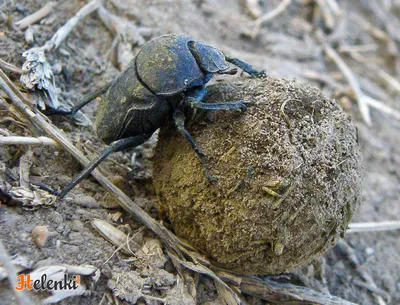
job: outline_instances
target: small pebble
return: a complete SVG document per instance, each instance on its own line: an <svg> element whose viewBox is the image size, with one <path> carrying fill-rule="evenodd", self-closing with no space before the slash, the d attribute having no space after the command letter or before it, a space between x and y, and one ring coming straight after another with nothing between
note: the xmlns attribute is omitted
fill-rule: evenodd
<svg viewBox="0 0 400 305"><path fill-rule="evenodd" d="M37 247L41 248L44 247L48 240L50 235L50 233L47 227L45 226L36 226L32 231L32 238Z"/></svg>
<svg viewBox="0 0 400 305"><path fill-rule="evenodd" d="M67 245L63 247L62 251L67 255L74 255L79 252L81 251L79 247L75 245Z"/></svg>
<svg viewBox="0 0 400 305"><path fill-rule="evenodd" d="M57 226L58 226L63 223L63 218L61 214L55 211L53 211L47 216L47 220L53 224L55 228Z"/></svg>
<svg viewBox="0 0 400 305"><path fill-rule="evenodd" d="M75 232L71 232L69 235L70 242L74 244L79 245L83 243L84 243L85 240L84 239L80 233Z"/></svg>
<svg viewBox="0 0 400 305"><path fill-rule="evenodd" d="M365 251L368 257L369 256L373 256L375 254L375 250L373 248L369 247L368 246L365 250Z"/></svg>
<svg viewBox="0 0 400 305"><path fill-rule="evenodd" d="M71 226L71 230L78 232L82 232L84 229L84 224L79 220L73 220L71 223L70 228Z"/></svg>

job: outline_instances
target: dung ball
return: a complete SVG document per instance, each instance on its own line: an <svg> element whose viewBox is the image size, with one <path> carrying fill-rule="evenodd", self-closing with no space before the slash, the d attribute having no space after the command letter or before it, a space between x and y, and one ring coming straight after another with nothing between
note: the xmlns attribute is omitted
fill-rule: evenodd
<svg viewBox="0 0 400 305"><path fill-rule="evenodd" d="M224 82L210 86L206 101L210 103L242 100L249 107L246 113L219 110L197 113L186 127L206 156L209 173L219 180L210 184L205 177L200 161L187 140L172 127L163 129L160 133L155 155L154 174L154 183L160 203L160 207L170 220L176 234L188 241L211 260L216 266L241 274L270 274L290 271L308 262L334 245L344 233L360 200L362 161L355 128L337 102L324 96L317 88L302 85L294 81L267 77Z"/></svg>

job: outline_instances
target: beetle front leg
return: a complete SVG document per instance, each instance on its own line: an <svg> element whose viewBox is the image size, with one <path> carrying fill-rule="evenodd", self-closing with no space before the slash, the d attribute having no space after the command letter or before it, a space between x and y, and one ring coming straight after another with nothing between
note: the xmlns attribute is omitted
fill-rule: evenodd
<svg viewBox="0 0 400 305"><path fill-rule="evenodd" d="M185 137L192 147L201 161L204 173L207 179L211 182L216 182L217 178L211 176L208 171L207 166L207 162L205 154L199 149L196 143L184 126L185 118L185 116L183 112L178 109L174 109L173 118L175 126L180 133Z"/></svg>
<svg viewBox="0 0 400 305"><path fill-rule="evenodd" d="M262 77L266 75L265 71L263 70L259 71L254 69L253 68L252 66L236 58L233 58L225 54L225 60L240 68L247 73L252 76L258 77Z"/></svg>
<svg viewBox="0 0 400 305"><path fill-rule="evenodd" d="M103 150L97 158L93 160L86 166L84 170L75 176L72 180L63 190L59 195L62 198L80 182L84 179L103 161L111 154L115 152L123 150L127 148L133 148L142 144L150 138L152 134L145 134L141 135L122 139L112 142L105 150Z"/></svg>
<svg viewBox="0 0 400 305"><path fill-rule="evenodd" d="M247 109L246 105L240 101L231 102L217 103L206 103L202 102L207 94L207 88L202 88L200 89L194 89L188 90L185 96L185 103L192 108L195 108L209 110L235 110L246 111Z"/></svg>

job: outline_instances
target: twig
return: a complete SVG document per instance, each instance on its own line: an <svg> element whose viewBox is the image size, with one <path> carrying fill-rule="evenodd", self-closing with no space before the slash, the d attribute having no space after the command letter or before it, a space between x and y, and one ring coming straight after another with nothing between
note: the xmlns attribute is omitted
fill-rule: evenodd
<svg viewBox="0 0 400 305"><path fill-rule="evenodd" d="M245 8L248 13L253 19L257 19L258 18L262 15L262 11L258 0L241 0L244 2L243 4Z"/></svg>
<svg viewBox="0 0 400 305"><path fill-rule="evenodd" d="M378 65L374 64L372 64L370 59L366 59L361 56L356 50L348 49L348 54L355 60L362 64L368 63L368 65L366 65L366 68L373 70L373 74L379 76L381 80L382 80L388 85L399 92L400 92L400 82L395 78L389 74ZM342 48L339 48L339 52L340 50Z"/></svg>
<svg viewBox="0 0 400 305"><path fill-rule="evenodd" d="M374 74L379 76L384 82L399 92L400 92L400 82L395 78L386 72L379 66L375 64L373 64L371 68L371 63L372 62L368 61L368 66L366 67L372 69ZM361 63L361 64L365 64L367 60L361 57L360 53L359 55L355 50L349 50L349 55L355 60Z"/></svg>
<svg viewBox="0 0 400 305"><path fill-rule="evenodd" d="M51 51L57 49L61 43L78 23L81 20L99 7L101 0L93 0L82 8L63 26L56 32L50 40L46 42L44 46L37 48L32 48L26 51L22 55L27 58L22 68L23 72L21 79L28 89L34 90L37 86L38 89L45 89L48 93L50 97L50 107L54 109L59 109L60 105L58 99L58 91L55 84L54 77L51 67L46 58L45 53L47 51Z"/></svg>
<svg viewBox="0 0 400 305"><path fill-rule="evenodd" d="M364 19L358 15L354 14L350 14L350 18L354 21L362 28L372 36L376 39L380 40L384 42L389 42L390 38L387 33L381 30Z"/></svg>
<svg viewBox="0 0 400 305"><path fill-rule="evenodd" d="M285 11L287 7L291 4L292 0L283 0L275 9L269 12L255 20L253 23L254 28L251 34L251 38L253 39L257 36L262 25L270 21Z"/></svg>
<svg viewBox="0 0 400 305"><path fill-rule="evenodd" d="M36 12L28 16L17 22L16 23L17 26L22 30L29 26L30 25L35 23L45 17L52 12L53 8L54 8L55 4L54 2L49 2L42 8Z"/></svg>
<svg viewBox="0 0 400 305"><path fill-rule="evenodd" d="M400 82L395 78L383 70L381 68L378 72L379 76L388 84L398 91L399 93L400 91Z"/></svg>
<svg viewBox="0 0 400 305"><path fill-rule="evenodd" d="M18 291L14 288L17 286L17 272L13 265L12 261L7 252L4 246L2 241L0 239L0 261L5 269L7 273L10 284L11 289L13 292L15 296L16 302L18 305L28 305L32 304L25 290Z"/></svg>
<svg viewBox="0 0 400 305"><path fill-rule="evenodd" d="M22 74L23 73L22 69L16 66L1 59L0 60L0 67L1 69L10 71L18 74Z"/></svg>
<svg viewBox="0 0 400 305"><path fill-rule="evenodd" d="M241 292L254 296L273 303L282 304L301 304L338 305L356 305L353 303L343 299L316 291L309 288L290 284L283 284L271 281L267 279L261 279L253 276L243 277L235 276L222 272L217 272L218 275L225 281L229 283L233 286L237 286Z"/></svg>
<svg viewBox="0 0 400 305"><path fill-rule="evenodd" d="M349 224L349 229L345 232L347 233L368 232L387 231L400 229L400 221L384 221L380 222L373 222L357 223L353 223Z"/></svg>
<svg viewBox="0 0 400 305"><path fill-rule="evenodd" d="M324 83L331 86L331 87L336 88L340 90L345 91L345 86L336 81L336 80L328 75L320 73L311 70L307 70L303 72L303 76L308 79L313 80Z"/></svg>
<svg viewBox="0 0 400 305"><path fill-rule="evenodd" d="M93 0L80 9L71 19L69 19L67 23L62 26L44 46L45 51L50 51L58 48L63 40L67 37L74 27L83 19L90 14L100 6L101 2L100 0Z"/></svg>
<svg viewBox="0 0 400 305"><path fill-rule="evenodd" d="M98 10L98 14L100 18L105 25L115 36L113 43L113 45L117 50L115 58L117 62L116 64L123 69L124 69L130 64L134 57L134 55L131 50L135 46L141 46L145 44L146 40L142 35L142 29L144 28L138 26L134 23L122 17L113 14L108 11L101 5ZM146 31L149 29L145 27ZM114 49L110 49L111 52Z"/></svg>
<svg viewBox="0 0 400 305"><path fill-rule="evenodd" d="M127 42L134 44L142 45L146 42L141 33L140 27L137 26L133 23L123 18L116 15L112 14L105 9L103 5L100 5L98 11L99 16L102 21L108 29L118 36L122 41Z"/></svg>
<svg viewBox="0 0 400 305"><path fill-rule="evenodd" d="M390 298L387 292L384 291L377 287L377 286L370 275L362 268L360 263L353 248L345 241L342 239L337 243L336 248L340 250L342 253L346 255L350 262L353 266L351 267L355 268L359 275L365 282L368 285L373 289L377 291L379 290L379 291L385 295L388 300ZM378 303L383 305L386 304L386 303L382 297L382 296L374 293L373 294L376 299Z"/></svg>
<svg viewBox="0 0 400 305"><path fill-rule="evenodd" d="M32 163L33 154L32 150L29 149L20 157L19 162L19 179L20 185L21 187L30 188L30 171L33 161Z"/></svg>
<svg viewBox="0 0 400 305"><path fill-rule="evenodd" d="M400 112L368 96L364 97L364 101L367 105L376 109L388 115L393 117L398 120L400 120ZM329 85L342 91L346 91L344 86L337 82L332 78L328 76L319 74L313 71L308 71L308 70L303 73L303 76L307 78L312 79L323 82Z"/></svg>
<svg viewBox="0 0 400 305"><path fill-rule="evenodd" d="M386 105L379 101L368 96L365 96L364 98L364 102L369 106L381 111L381 112L385 113L390 116L394 117L395 119L400 120L400 112Z"/></svg>
<svg viewBox="0 0 400 305"><path fill-rule="evenodd" d="M361 114L365 122L370 127L372 123L371 121L370 110L369 112L368 104L371 102L372 98L363 93L360 87L359 83L353 73L348 66L336 51L327 43L324 40L320 31L317 35L320 42L325 52L335 63L348 81L356 97Z"/></svg>
<svg viewBox="0 0 400 305"><path fill-rule="evenodd" d="M333 15L330 6L324 1L326 0L316 0L316 2L321 11L323 17L325 21L325 25L329 30L333 30L335 26L335 19Z"/></svg>
<svg viewBox="0 0 400 305"><path fill-rule="evenodd" d="M334 13L337 17L342 16L343 14L343 13L339 5L336 0L325 0L328 5L330 8Z"/></svg>
<svg viewBox="0 0 400 305"><path fill-rule="evenodd" d="M366 52L377 51L378 49L378 45L374 44L367 44L363 45L352 45L354 46L347 45L341 46L338 48L338 52L342 53L343 52Z"/></svg>
<svg viewBox="0 0 400 305"><path fill-rule="evenodd" d="M58 143L52 139L47 137L35 137L15 136L4 136L0 137L0 145L43 145L58 146Z"/></svg>
<svg viewBox="0 0 400 305"><path fill-rule="evenodd" d="M362 288L364 288L375 294L377 294L383 297L388 297L388 293L385 291L375 286L375 287L369 284L364 282L361 280L356 278L353 281L354 284ZM387 304L385 303L381 303L380 301L380 304Z"/></svg>
<svg viewBox="0 0 400 305"><path fill-rule="evenodd" d="M125 254L130 255L135 254L131 249L137 250L140 246L133 240L139 233L143 231L144 227L142 227L130 238L124 233L106 221L99 219L93 219L92 222L92 226L108 241L117 247L113 254L108 258L106 262L111 259L112 256L117 252L122 249Z"/></svg>

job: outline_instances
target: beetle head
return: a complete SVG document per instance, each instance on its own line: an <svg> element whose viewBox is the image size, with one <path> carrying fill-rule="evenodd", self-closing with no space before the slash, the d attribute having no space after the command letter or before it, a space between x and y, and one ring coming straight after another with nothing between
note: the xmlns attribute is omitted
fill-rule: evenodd
<svg viewBox="0 0 400 305"><path fill-rule="evenodd" d="M189 41L189 48L201 70L210 73L217 73L228 69L229 65L225 59L223 52L213 47L203 44L199 42Z"/></svg>

